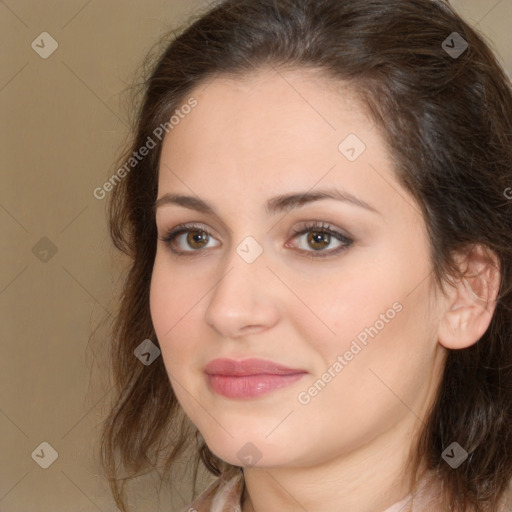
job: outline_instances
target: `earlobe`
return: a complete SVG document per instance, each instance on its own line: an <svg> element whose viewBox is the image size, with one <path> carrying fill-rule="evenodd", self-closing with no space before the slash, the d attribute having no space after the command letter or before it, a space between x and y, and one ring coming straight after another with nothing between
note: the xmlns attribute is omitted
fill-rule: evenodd
<svg viewBox="0 0 512 512"><path fill-rule="evenodd" d="M475 344L483 335L489 327L495 310L500 281L500 272L498 259L494 253L479 245L473 247L457 258L463 277L456 280L449 288L445 301L445 308L440 322L438 336L439 343L449 349L463 349Z"/></svg>

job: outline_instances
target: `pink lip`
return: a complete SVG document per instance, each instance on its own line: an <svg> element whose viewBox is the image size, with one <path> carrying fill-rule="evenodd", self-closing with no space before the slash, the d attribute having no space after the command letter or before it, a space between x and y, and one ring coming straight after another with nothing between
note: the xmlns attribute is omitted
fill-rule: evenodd
<svg viewBox="0 0 512 512"><path fill-rule="evenodd" d="M215 359L206 365L205 369L205 373L212 375L236 376L259 375L263 374L276 375L284 375L302 373L306 370L289 368L272 361L262 359L252 358L238 361L231 359Z"/></svg>
<svg viewBox="0 0 512 512"><path fill-rule="evenodd" d="M240 361L229 359L216 359L210 362L204 369L211 390L217 393L230 398L250 398L263 395L287 386L300 379L307 373L305 370L289 368L271 361L253 358Z"/></svg>

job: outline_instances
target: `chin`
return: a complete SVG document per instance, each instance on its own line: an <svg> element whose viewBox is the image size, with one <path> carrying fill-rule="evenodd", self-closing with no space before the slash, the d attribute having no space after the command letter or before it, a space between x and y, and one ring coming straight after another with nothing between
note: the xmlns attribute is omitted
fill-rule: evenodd
<svg viewBox="0 0 512 512"><path fill-rule="evenodd" d="M235 435L232 437L227 434L223 435L223 440L204 437L207 445L211 452L224 461L234 466L251 467L272 467L285 465L290 462L290 452L284 445L277 445L265 438L265 434L248 433L244 435Z"/></svg>

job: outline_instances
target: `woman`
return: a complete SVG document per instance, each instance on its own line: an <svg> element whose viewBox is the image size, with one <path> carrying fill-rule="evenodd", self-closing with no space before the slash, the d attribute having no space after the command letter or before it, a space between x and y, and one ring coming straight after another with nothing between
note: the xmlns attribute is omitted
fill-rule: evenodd
<svg viewBox="0 0 512 512"><path fill-rule="evenodd" d="M118 395L103 432L103 460L119 508L128 511L124 481L154 467L169 470L196 436L196 453L217 480L184 510L255 512L285 510L377 512L414 511L491 512L512 510L512 315L512 204L505 191L512 185L512 86L484 40L443 0L227 0L210 9L171 41L150 75L133 142L123 162L138 161L115 187L110 205L111 235L116 246L132 258L114 328L113 360Z"/></svg>

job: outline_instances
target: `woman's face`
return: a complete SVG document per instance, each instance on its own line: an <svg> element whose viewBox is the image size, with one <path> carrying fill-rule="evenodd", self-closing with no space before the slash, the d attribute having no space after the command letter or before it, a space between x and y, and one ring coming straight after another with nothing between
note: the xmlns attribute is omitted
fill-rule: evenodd
<svg viewBox="0 0 512 512"><path fill-rule="evenodd" d="M369 446L374 440L394 437L405 449L435 393L446 353L436 340L440 315L431 286L433 277L426 228L418 205L394 178L390 155L381 134L349 91L309 70L279 72L266 71L241 79L218 78L192 93L198 104L166 135L160 161L158 199L170 194L191 199L160 201L155 215L159 239L181 224L187 226L170 243L158 240L150 293L151 315L169 378L179 402L215 454L236 466L307 466ZM261 367L246 371L253 377L207 376L205 366L217 358L237 360L261 358L295 370L295 376L261 375Z"/></svg>

